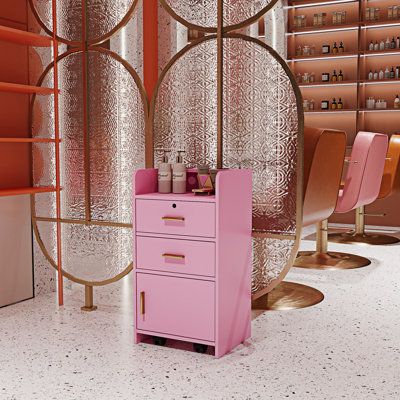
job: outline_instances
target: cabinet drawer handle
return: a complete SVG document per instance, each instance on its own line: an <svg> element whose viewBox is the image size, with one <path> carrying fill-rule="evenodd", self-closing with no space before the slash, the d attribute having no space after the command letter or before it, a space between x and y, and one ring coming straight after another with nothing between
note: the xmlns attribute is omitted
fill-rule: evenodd
<svg viewBox="0 0 400 400"><path fill-rule="evenodd" d="M144 315L145 313L145 292L143 291L141 292L140 293L140 311L141 315Z"/></svg>
<svg viewBox="0 0 400 400"><path fill-rule="evenodd" d="M185 221L185 218L183 217L176 217L166 216L161 218L163 219L161 220L168 221L183 221L181 222Z"/></svg>
<svg viewBox="0 0 400 400"><path fill-rule="evenodd" d="M161 255L163 256L162 257L166 258L181 259L185 259L185 256L183 255L175 254L165 253Z"/></svg>

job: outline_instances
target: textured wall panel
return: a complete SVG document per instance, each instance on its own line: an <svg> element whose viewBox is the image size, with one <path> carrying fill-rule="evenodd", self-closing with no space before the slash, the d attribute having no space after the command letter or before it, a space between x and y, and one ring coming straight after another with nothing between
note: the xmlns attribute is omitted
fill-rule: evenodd
<svg viewBox="0 0 400 400"><path fill-rule="evenodd" d="M89 73L88 78L89 119L88 132L90 155L90 202L92 220L108 223L131 223L131 182L134 169L144 167L145 119L145 111L142 96L130 71L111 54L92 50L88 54ZM60 91L60 107L63 111L60 120L60 131L62 135L61 154L61 215L63 219L85 220L85 166L82 64L82 52L72 52L59 60ZM87 226L79 224L62 224L62 242L63 268L66 273L80 280L91 282L100 282L111 279L123 272L133 260L130 239L132 231L128 228L105 226ZM55 184L54 150L54 145L34 145L34 184ZM50 111L48 102L36 97L33 107L33 136L43 136L53 123L54 114ZM55 261L55 224L51 222L38 222L38 232L46 250ZM35 196L35 211L37 217L55 218L55 195ZM43 81L43 86L52 81L52 69Z"/></svg>
<svg viewBox="0 0 400 400"><path fill-rule="evenodd" d="M107 35L120 25L125 16L133 9L137 1L135 0L87 0L88 41L95 42ZM59 37L69 42L78 42L83 40L82 35L82 0L65 0L57 2L58 33ZM30 0L33 7L41 21L48 31L52 31L52 24L51 1L47 0Z"/></svg>
<svg viewBox="0 0 400 400"><path fill-rule="evenodd" d="M164 0L165 4L179 17L193 25L208 28L217 28L217 0ZM276 2L276 0L224 0L224 26L228 26L240 24L252 18L262 11Z"/></svg>
<svg viewBox="0 0 400 400"><path fill-rule="evenodd" d="M260 44L241 38L224 38L224 95L223 166L231 168L251 168L253 172L253 229L264 234L283 235L296 235L298 227L297 191L298 187L297 166L300 121L295 89L286 70L273 54ZM217 145L217 79L216 58L217 44L215 39L208 39L184 52L165 74L160 85L155 104L154 126L155 158L157 164L161 159L160 148L170 149L174 153L179 149L185 150L184 160L191 167L204 162L215 168ZM287 271L288 266L296 251L296 239L255 238L253 242L253 291L265 288Z"/></svg>

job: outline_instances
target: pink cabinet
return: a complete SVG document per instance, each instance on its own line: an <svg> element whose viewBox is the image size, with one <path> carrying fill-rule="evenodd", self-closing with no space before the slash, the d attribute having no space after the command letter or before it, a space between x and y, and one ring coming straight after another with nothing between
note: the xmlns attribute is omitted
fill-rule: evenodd
<svg viewBox="0 0 400 400"><path fill-rule="evenodd" d="M223 170L218 173L216 179L217 190L215 196L199 197L192 194L155 194L157 186L157 169L138 170L134 177L134 225L135 271L135 344L151 337L158 343L164 343L165 339L171 338L195 343L195 349L201 352L205 345L215 347L215 357L222 356L250 337L251 305L251 270L252 266L251 229L252 189L251 170Z"/></svg>
<svg viewBox="0 0 400 400"><path fill-rule="evenodd" d="M215 289L214 282L176 277L153 275L154 274L137 273L137 300L139 307L139 313L136 319L138 329L159 334L166 334L213 342L215 333L215 310L214 306L215 296Z"/></svg>

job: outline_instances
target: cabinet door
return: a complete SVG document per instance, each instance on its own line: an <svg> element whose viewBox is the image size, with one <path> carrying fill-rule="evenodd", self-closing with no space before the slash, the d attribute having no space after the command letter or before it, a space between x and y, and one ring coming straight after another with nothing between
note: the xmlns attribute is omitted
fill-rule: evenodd
<svg viewBox="0 0 400 400"><path fill-rule="evenodd" d="M192 339L198 339L208 341L214 341L215 315L215 308L214 304L215 296L215 287L214 282L141 273L136 273L137 310L136 317L137 329L157 333L174 335Z"/></svg>

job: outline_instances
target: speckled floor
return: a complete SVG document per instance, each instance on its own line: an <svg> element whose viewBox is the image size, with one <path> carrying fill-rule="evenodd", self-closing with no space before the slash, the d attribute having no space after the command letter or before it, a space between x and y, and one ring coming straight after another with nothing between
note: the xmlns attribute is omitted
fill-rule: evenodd
<svg viewBox="0 0 400 400"><path fill-rule="evenodd" d="M118 284L96 290L95 299L99 309L92 314L79 311L84 290L79 286L66 291L66 306L60 309L56 306L56 295L47 295L0 310L0 400L61 400L174 399L224 400L229 399L346 399L356 400L376 399L400 399L400 246L375 247L332 245L331 250L356 252L373 260L372 265L364 269L344 271L328 271L292 270L287 280L304 283L320 289L327 297L319 305L303 310L265 313L253 321L253 337L247 344L221 359L182 350L156 347L152 345L133 345L130 276ZM315 243L304 240L302 249L311 249Z"/></svg>

